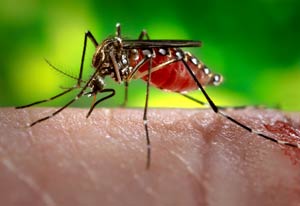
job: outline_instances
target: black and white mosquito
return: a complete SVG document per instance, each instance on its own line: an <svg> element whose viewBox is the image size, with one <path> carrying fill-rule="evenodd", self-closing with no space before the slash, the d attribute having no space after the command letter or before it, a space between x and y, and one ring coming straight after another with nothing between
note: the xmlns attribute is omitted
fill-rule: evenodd
<svg viewBox="0 0 300 206"><path fill-rule="evenodd" d="M48 116L42 118L35 121L30 124L31 127L52 117L59 113L78 99L85 95L94 97L92 104L86 116L89 117L96 106L103 101L116 95L114 89L105 87L105 77L109 76L118 83L124 83L125 87L125 95L124 104L126 104L128 96L128 84L133 79L143 79L146 83L146 94L143 119L147 146L147 158L146 167L149 168L151 161L151 147L148 126L147 112L148 108L149 90L150 85L161 89L176 92L202 105L207 105L216 113L224 117L241 128L257 135L263 138L276 143L296 148L300 148L300 144L291 143L273 138L253 129L231 117L222 111L223 108L216 105L204 89L205 86L218 85L222 82L222 76L211 72L209 68L202 62L190 53L182 50L181 47L201 47L201 41L181 40L150 40L148 33L144 29L137 40L128 40L122 38L120 24L116 24L116 35L112 37L108 37L99 44L90 31L85 33L81 63L76 85L48 99L42 100L27 105L16 107L18 109L29 107L38 104L50 101L62 96L74 90L78 89L79 91L77 95L63 106ZM87 43L88 38L93 43L96 49L93 57L92 64L95 70L89 79L86 81L82 79L84 61ZM187 95L186 93L193 90L200 90L208 103L206 103ZM98 100L96 100L97 93L106 94ZM56 68L48 62L51 67L63 73L63 72ZM90 91L86 91L89 87Z"/></svg>

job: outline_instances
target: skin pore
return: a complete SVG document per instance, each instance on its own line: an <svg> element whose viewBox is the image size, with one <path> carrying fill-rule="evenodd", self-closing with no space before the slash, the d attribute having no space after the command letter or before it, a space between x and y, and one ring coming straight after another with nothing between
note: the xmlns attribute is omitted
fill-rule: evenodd
<svg viewBox="0 0 300 206"><path fill-rule="evenodd" d="M211 110L181 109L149 109L148 114L150 139L152 148L151 165L150 169L146 171L146 144L142 109L96 109L87 120L85 116L88 110L71 108L46 121L29 128L25 125L53 112L54 108L33 108L21 110L2 108L0 114L0 205L44 205L48 206L61 205L199 205L300 205L300 150L276 144L243 130L219 115L214 114ZM285 113L274 110L246 108L246 109L226 112L248 126L271 135L280 137L277 121L288 122L297 135L300 129L300 113ZM269 132L264 125L268 125Z"/></svg>

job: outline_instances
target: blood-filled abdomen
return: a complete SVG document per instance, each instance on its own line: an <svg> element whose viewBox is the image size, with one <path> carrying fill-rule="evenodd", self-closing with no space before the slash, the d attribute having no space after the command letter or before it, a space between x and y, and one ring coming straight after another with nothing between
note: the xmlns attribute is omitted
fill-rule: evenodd
<svg viewBox="0 0 300 206"><path fill-rule="evenodd" d="M185 61L187 65L191 70L194 74L201 85L204 86L212 84L215 85L219 84L221 81L221 75L212 74L206 66L195 57L190 54L179 49L174 48L170 49L162 49L154 48L152 54L154 53L154 57L152 57L151 67L150 71L151 73L150 84L158 88L175 92L182 92L194 90L199 89L195 81L190 74L183 61ZM135 78L140 78L147 82L148 76L148 69L150 65L150 59L141 65L134 77ZM146 51L139 50L135 57L136 58L130 58L130 65L134 68L138 63L144 59L145 53L150 53L150 51Z"/></svg>

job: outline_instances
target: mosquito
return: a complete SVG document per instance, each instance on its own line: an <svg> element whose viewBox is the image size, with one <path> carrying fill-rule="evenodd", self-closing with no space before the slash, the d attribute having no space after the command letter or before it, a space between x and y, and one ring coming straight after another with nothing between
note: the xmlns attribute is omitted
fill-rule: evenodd
<svg viewBox="0 0 300 206"><path fill-rule="evenodd" d="M201 61L190 53L182 50L181 47L201 47L201 41L183 40L151 40L146 30L142 30L137 40L131 40L123 39L121 35L121 26L117 22L115 36L104 39L100 45L90 31L85 32L82 56L79 73L77 78L64 73L49 63L52 68L72 78L77 80L76 85L48 99L38 101L27 105L15 107L18 109L26 108L35 105L53 100L66 94L76 89L80 90L75 97L51 114L33 122L29 126L31 127L48 119L56 115L83 96L94 97L92 104L86 116L88 118L96 106L103 101L112 97L115 95L115 90L111 88L106 88L105 81L105 77L109 76L118 83L124 83L125 91L124 104L125 106L128 98L128 86L130 81L134 79L143 79L146 83L146 91L145 104L143 114L143 120L147 147L146 168L149 169L151 162L151 146L148 125L147 110L148 112L149 89L150 85L160 89L175 92L202 105L208 106L216 113L224 117L241 128L251 133L253 133L267 140L280 144L296 148L300 148L300 144L295 144L273 138L251 128L235 119L223 112L224 108L216 105L204 89L207 86L218 86L222 81L222 76L214 73ZM88 39L92 42L96 49L92 61L92 65L95 70L89 79L85 82L82 77L87 43ZM188 92L194 90L200 90L206 99L206 103L186 94ZM99 94L106 94L97 101L95 97Z"/></svg>

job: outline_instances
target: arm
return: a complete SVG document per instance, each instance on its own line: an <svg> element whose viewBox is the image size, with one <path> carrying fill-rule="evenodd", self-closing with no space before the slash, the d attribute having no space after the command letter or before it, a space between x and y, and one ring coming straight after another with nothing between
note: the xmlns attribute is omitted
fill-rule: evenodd
<svg viewBox="0 0 300 206"><path fill-rule="evenodd" d="M90 118L84 118L88 110L80 109L68 109L55 117L28 129L25 125L53 111L48 108L18 110L8 109L0 109L0 201L4 205L150 205L237 205L243 202L252 205L279 205L296 204L300 202L300 179L299 150L283 147L248 133L209 110L150 109L148 114L150 135L152 146L152 161L150 170L145 170L146 156L145 134L142 118L143 111L139 109L99 109L94 111ZM291 118L295 126L300 125L299 114L288 115L275 111L246 109L232 112L235 117L253 127L260 128L264 123ZM294 152L297 156L286 155L286 150Z"/></svg>

